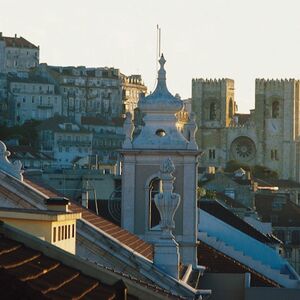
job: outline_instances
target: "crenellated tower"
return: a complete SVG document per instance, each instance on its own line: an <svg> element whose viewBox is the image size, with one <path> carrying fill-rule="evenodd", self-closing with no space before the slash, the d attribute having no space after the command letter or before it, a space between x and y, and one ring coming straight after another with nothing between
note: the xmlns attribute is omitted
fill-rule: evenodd
<svg viewBox="0 0 300 300"><path fill-rule="evenodd" d="M299 122L300 114L300 104L299 85L300 81L293 79L286 79L282 80L274 79L269 80L263 79L256 79L255 86L255 118L257 141L257 163L261 165L265 165L273 170L277 171L281 178L289 179L300 180L299 160L300 150L299 144L300 128Z"/></svg>
<svg viewBox="0 0 300 300"><path fill-rule="evenodd" d="M206 165L224 166L228 158L226 151L227 142L226 137L225 130L232 124L234 116L236 112L236 105L234 97L234 81L230 79L192 79L192 110L196 116L196 122L199 128L196 137L196 139L200 148L204 153L201 161Z"/></svg>

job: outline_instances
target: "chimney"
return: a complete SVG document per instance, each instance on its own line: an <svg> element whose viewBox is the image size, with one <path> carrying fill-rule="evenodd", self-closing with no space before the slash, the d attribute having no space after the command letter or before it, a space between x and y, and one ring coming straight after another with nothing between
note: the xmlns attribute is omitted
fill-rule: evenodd
<svg viewBox="0 0 300 300"><path fill-rule="evenodd" d="M81 193L81 205L86 208L89 208L89 192L87 188L83 187Z"/></svg>
<svg viewBox="0 0 300 300"><path fill-rule="evenodd" d="M175 227L175 223L173 219L175 213L180 203L180 195L173 192L173 186L175 178L172 174L175 170L175 166L170 158L166 158L162 163L160 167L160 171L162 184L162 192L155 195L154 201L159 211L161 218L160 224L161 234L154 243L154 264L168 274L177 279L179 278L179 263L180 261L179 246L174 237L172 231Z"/></svg>
<svg viewBox="0 0 300 300"><path fill-rule="evenodd" d="M45 199L45 203L47 206L48 210L58 211L65 212L69 212L68 207L70 203L69 199L68 199L64 197L55 197L51 198Z"/></svg>
<svg viewBox="0 0 300 300"><path fill-rule="evenodd" d="M15 40L17 38L17 34L15 34L14 38L15 36Z"/></svg>

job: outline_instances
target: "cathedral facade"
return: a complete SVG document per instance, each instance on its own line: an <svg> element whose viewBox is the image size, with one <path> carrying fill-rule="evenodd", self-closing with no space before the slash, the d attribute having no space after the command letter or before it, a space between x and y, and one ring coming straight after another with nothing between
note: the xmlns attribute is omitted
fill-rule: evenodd
<svg viewBox="0 0 300 300"><path fill-rule="evenodd" d="M227 161L234 160L253 166L258 165L265 166L277 172L280 178L300 181L300 146L299 142L300 128L299 120L300 116L300 102L299 87L300 81L294 79L284 80L275 80L255 79L255 109L250 111L250 114L237 114L237 107L234 96L234 81L230 79L209 80L205 79L192 79L192 110L196 115L198 130L196 138L200 149L204 152L201 165L206 166L225 167Z"/></svg>

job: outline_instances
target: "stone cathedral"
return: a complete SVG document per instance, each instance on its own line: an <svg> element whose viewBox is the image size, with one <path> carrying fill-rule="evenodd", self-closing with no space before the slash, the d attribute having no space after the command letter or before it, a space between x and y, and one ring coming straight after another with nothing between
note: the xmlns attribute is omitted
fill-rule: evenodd
<svg viewBox="0 0 300 300"><path fill-rule="evenodd" d="M205 153L201 158L202 166L224 167L227 161L234 160L251 165L263 165L277 172L280 178L300 181L300 149L299 145L300 125L299 121L300 113L300 102L299 87L300 81L294 79L284 80L275 80L255 79L255 109L250 111L250 114L237 114L237 107L234 96L234 81L230 79L207 80L203 79L192 79L192 110L196 115L198 130L196 138L199 148Z"/></svg>

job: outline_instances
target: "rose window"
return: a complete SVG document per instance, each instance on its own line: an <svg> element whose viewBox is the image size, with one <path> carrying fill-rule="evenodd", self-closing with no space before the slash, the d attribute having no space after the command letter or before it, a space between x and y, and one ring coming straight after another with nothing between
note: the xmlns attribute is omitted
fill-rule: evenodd
<svg viewBox="0 0 300 300"><path fill-rule="evenodd" d="M246 137L240 137L236 139L235 139L231 145L231 154L235 160L244 161L248 161L254 158L256 151L255 145L253 141L250 138Z"/></svg>

